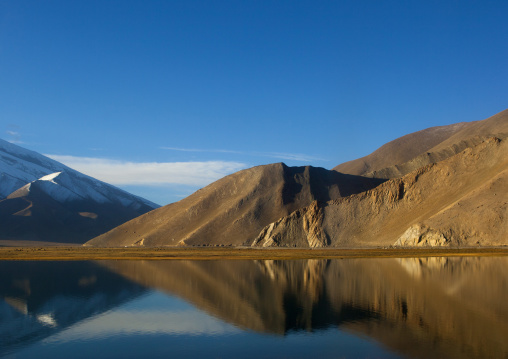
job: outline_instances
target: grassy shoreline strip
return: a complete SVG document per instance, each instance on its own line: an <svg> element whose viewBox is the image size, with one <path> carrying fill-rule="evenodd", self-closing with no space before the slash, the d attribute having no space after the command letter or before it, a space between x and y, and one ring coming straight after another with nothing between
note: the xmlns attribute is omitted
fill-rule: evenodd
<svg viewBox="0 0 508 359"><path fill-rule="evenodd" d="M202 248L188 247L170 248L166 247L160 248L148 248L144 247L132 248L61 247L0 247L0 260L53 260L57 261L78 260L222 260L245 259L266 259L270 260L285 259L324 259L357 258L412 257L459 256L508 256L508 248L491 247L477 248L369 248L353 249L331 248L308 249L304 248L287 249L273 248Z"/></svg>

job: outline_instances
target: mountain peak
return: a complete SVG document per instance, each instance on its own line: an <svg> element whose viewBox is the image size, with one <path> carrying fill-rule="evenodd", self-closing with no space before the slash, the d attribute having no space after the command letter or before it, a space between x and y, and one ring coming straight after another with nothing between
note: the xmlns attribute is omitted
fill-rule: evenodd
<svg viewBox="0 0 508 359"><path fill-rule="evenodd" d="M149 201L131 194L113 186L83 174L45 156L10 143L0 139L0 240L16 240L20 239L36 241L65 242L82 243L110 229L160 206ZM84 217L83 213L90 214Z"/></svg>

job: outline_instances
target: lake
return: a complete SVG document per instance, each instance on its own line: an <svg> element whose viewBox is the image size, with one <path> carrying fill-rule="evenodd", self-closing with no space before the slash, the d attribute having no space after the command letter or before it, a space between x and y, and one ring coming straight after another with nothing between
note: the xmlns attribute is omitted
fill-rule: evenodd
<svg viewBox="0 0 508 359"><path fill-rule="evenodd" d="M222 358L351 358L508 358L508 257L430 257L426 258L387 258L312 260L243 260L199 261L165 260L48 262L28 261L0 261L0 357L11 358L160 358L177 357Z"/></svg>

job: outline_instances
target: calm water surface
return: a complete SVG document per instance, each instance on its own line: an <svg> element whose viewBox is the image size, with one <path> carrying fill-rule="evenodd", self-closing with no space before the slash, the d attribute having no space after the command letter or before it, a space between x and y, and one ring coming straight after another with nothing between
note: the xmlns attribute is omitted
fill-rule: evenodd
<svg viewBox="0 0 508 359"><path fill-rule="evenodd" d="M0 262L0 358L140 358L196 357L205 358L303 358L310 357L357 358L508 358L508 257L454 257L450 258L358 259L278 261L109 261L87 262Z"/></svg>

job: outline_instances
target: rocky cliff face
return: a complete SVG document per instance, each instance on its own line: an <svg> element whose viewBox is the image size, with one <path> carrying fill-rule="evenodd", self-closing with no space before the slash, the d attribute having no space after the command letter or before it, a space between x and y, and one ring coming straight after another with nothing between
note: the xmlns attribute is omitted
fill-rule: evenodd
<svg viewBox="0 0 508 359"><path fill-rule="evenodd" d="M394 244L394 246L408 247L411 246L421 247L426 246L447 246L450 244L450 240L447 238L439 231L421 224L414 224L405 231Z"/></svg>
<svg viewBox="0 0 508 359"><path fill-rule="evenodd" d="M323 210L319 203L316 201L309 206L303 209L299 209L288 216L284 217L264 228L251 245L254 246L269 247L276 246L308 247L312 248L323 247L330 245L330 238L326 235L322 229L323 217ZM280 228L284 228L284 235L280 232ZM292 240L283 240L286 238L292 238Z"/></svg>
<svg viewBox="0 0 508 359"><path fill-rule="evenodd" d="M310 247L310 243L327 243L332 246L421 245L499 245L505 243L508 232L506 224L508 203L506 195L508 188L508 141L491 138L472 148L468 148L460 153L436 164L427 165L402 177L390 180L371 190L324 203L316 202L271 224L263 230L253 244L257 246L290 246L295 245ZM321 223L318 227L309 226L309 219L314 223Z"/></svg>

